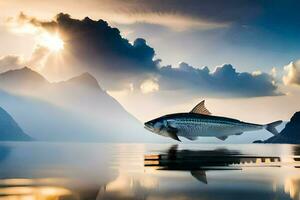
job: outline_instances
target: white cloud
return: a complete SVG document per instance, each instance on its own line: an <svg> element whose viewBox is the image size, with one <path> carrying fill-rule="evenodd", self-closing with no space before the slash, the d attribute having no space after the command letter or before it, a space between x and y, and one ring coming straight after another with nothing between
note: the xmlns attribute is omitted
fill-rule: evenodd
<svg viewBox="0 0 300 200"><path fill-rule="evenodd" d="M254 76L258 76L262 74L263 73L259 70L255 70L257 71L253 71L252 74Z"/></svg>
<svg viewBox="0 0 300 200"><path fill-rule="evenodd" d="M154 92L159 91L159 85L156 80L151 79L147 79L149 80L146 80L143 82L142 83L140 86L141 92L145 94Z"/></svg>
<svg viewBox="0 0 300 200"><path fill-rule="evenodd" d="M181 63L177 69L170 66L162 67L160 70L160 76L159 80L160 90L173 90L190 91L194 95L221 97L231 97L235 96L244 97L251 97L281 95L283 94L277 90L278 86L276 82L270 74L259 71L256 71L252 73L244 72L238 72L237 69L230 64L225 64L221 66L217 66L214 71L210 71L207 67L201 68L194 67L185 63Z"/></svg>
<svg viewBox="0 0 300 200"><path fill-rule="evenodd" d="M36 48L30 57L31 58L26 59L21 56L17 55L8 55L0 57L0 73L2 73L6 71L20 68L26 66L38 71L40 71L44 66L49 54L49 50L46 48L39 46L36 47Z"/></svg>
<svg viewBox="0 0 300 200"><path fill-rule="evenodd" d="M284 69L287 73L287 74L283 76L283 81L285 85L300 85L300 60L297 61L293 62L292 62L285 66Z"/></svg>
<svg viewBox="0 0 300 200"><path fill-rule="evenodd" d="M272 68L270 73L273 78L276 78L277 76L277 69L274 67Z"/></svg>
<svg viewBox="0 0 300 200"><path fill-rule="evenodd" d="M192 28L204 30L214 29L221 28L225 28L229 26L230 24L229 23L221 22L214 22L203 19L195 18L190 16L186 16L177 14L169 13L143 13L129 14L131 15L119 13L117 14L111 14L107 16L104 16L104 18L111 22L116 23L126 24L143 23L154 24L164 26L172 29L175 31L184 31L189 29Z"/></svg>
<svg viewBox="0 0 300 200"><path fill-rule="evenodd" d="M22 57L14 55L9 55L1 57L0 58L0 73L7 71L7 70L19 68L21 67L24 61Z"/></svg>

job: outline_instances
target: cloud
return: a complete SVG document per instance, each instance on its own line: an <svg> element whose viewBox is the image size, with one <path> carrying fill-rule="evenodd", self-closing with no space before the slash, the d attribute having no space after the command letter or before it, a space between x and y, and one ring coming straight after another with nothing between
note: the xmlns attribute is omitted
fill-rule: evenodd
<svg viewBox="0 0 300 200"><path fill-rule="evenodd" d="M243 1L229 0L225 1L217 0L204 0L200 1L196 0L185 0L184 2L180 0L141 0L137 1L133 0L126 1L122 0L92 0L77 2L75 6L72 0L66 0L62 2L58 0L54 0L47 2L47 6L42 2L31 0L25 2L19 1L9 3L5 3L8 9L19 10L24 10L38 15L42 18L49 17L49 13L58 12L71 12L72 16L81 17L87 12L94 17L104 19L112 23L127 24L144 23L160 25L177 30L189 30L190 28L203 29L212 29L225 27L233 22L240 21L251 18L259 13L260 13L261 5L256 1ZM35 25L40 25L40 20L31 19ZM38 10L42 8L42 13Z"/></svg>
<svg viewBox="0 0 300 200"><path fill-rule="evenodd" d="M261 5L259 1L247 1L229 0L225 1L219 0L204 0L200 1L196 0L188 0L184 1L184 3L180 0L142 0L138 1L106 0L102 0L102 2L100 1L98 5L109 2L106 7L106 8L110 9L116 13L126 13L130 15L149 13L156 13L157 15L170 14L176 14L180 16L189 16L198 19L217 22L228 22L247 19L251 18L255 16L261 12L262 3Z"/></svg>
<svg viewBox="0 0 300 200"><path fill-rule="evenodd" d="M41 46L37 45L39 46L36 46L31 56L27 62L26 61L26 65L27 65L33 68L38 71L42 70L44 68L45 64L47 61L48 57L50 54L50 52L48 48Z"/></svg>
<svg viewBox="0 0 300 200"><path fill-rule="evenodd" d="M23 58L19 57L21 56L12 55L8 55L6 56L0 57L0 73L4 72L8 70L20 68L22 66L23 62Z"/></svg>
<svg viewBox="0 0 300 200"><path fill-rule="evenodd" d="M84 57L101 62L106 70L110 70L115 71L116 69L123 70L131 70L131 68L136 70L137 64L142 71L155 69L159 61L160 60L153 60L155 53L154 49L146 44L146 40L138 37L132 44L126 39L121 36L120 31L116 28L110 27L106 21L102 20L93 20L87 17L81 20L71 18L70 15L61 13L56 16L54 21L41 21L33 17L29 17L21 12L19 18L24 24L24 21L39 28L42 28L50 32L59 32L65 43L66 48L73 52L75 56ZM111 63L111 58L116 58L118 59ZM123 67L118 61L121 59Z"/></svg>
<svg viewBox="0 0 300 200"><path fill-rule="evenodd" d="M292 62L284 67L284 68L287 73L287 74L283 76L283 81L285 85L300 85L300 60L299 60L295 62Z"/></svg>
<svg viewBox="0 0 300 200"><path fill-rule="evenodd" d="M244 1L230 0L226 1L216 0L188 0L184 1L178 0L142 0L136 1L132 0L128 1L118 0L99 0L97 1L91 1L95 10L96 7L100 17L110 22L114 23L125 24L144 23L160 25L166 27L179 31L194 29L198 29L203 30L224 28L229 26L233 23L238 23L242 24L245 20L250 19L261 13L261 4L256 1Z"/></svg>
<svg viewBox="0 0 300 200"><path fill-rule="evenodd" d="M46 62L49 55L49 50L46 48L41 46L37 46L30 57L27 59L23 58L22 56L14 55L9 55L1 57L0 58L0 73L10 70L21 68L25 66L29 66L35 70L39 71L44 67L45 63Z"/></svg>
<svg viewBox="0 0 300 200"><path fill-rule="evenodd" d="M69 14L58 14L54 21L42 21L21 13L18 20L22 23L28 23L39 29L60 35L64 42L64 49L60 54L64 59L63 66L60 66L61 69L70 67L77 70L77 73L79 73L87 71L95 75L100 81L103 87L109 89L118 89L123 85L138 82L139 83L147 77L147 73L153 73L157 70L160 60L158 59L154 59L155 53L154 49L148 45L145 39L141 38L137 38L132 44L126 39L121 36L120 31L116 28L110 27L106 21L102 20L93 20L87 17L81 20L71 18ZM53 61L51 62L46 62L44 72L50 77L53 72ZM57 74L57 69L55 69L55 73Z"/></svg>
<svg viewBox="0 0 300 200"><path fill-rule="evenodd" d="M145 94L159 91L159 83L158 85L157 80L150 79L146 79L148 80L143 81L141 85L140 86L141 92Z"/></svg>
<svg viewBox="0 0 300 200"><path fill-rule="evenodd" d="M46 62L49 55L49 50L46 48L41 46L37 46L33 52L30 58L26 59L21 56L15 55L9 55L1 57L0 58L0 73L10 70L21 68L25 66L29 66L35 70L39 71L44 67L45 63Z"/></svg>
<svg viewBox="0 0 300 200"><path fill-rule="evenodd" d="M272 76L266 73L257 73L237 72L233 65L227 64L218 67L212 72L206 67L199 69L189 65L186 63L180 63L179 68L173 68L170 66L162 67L161 70L159 82L160 88L162 90L180 90L196 94L194 95L211 96L228 96L249 97L266 96L281 95L277 90L277 86L274 81Z"/></svg>
<svg viewBox="0 0 300 200"><path fill-rule="evenodd" d="M242 72L237 72L235 68L229 64L217 67L212 73L207 66L201 69L196 68L185 63L181 63L177 69L171 66L159 67L160 60L154 58L155 54L155 50L147 44L146 40L141 38L136 39L133 43L122 37L118 29L110 27L106 21L100 20L93 20L87 17L81 20L71 18L70 15L61 13L56 16L55 20L51 21L41 21L22 14L21 21L25 21L35 26L51 33L59 34L64 42L64 48L60 56L65 59L61 66L54 61L56 57L48 56L45 62L44 73L48 79L54 73L57 75L69 73L71 71L74 73L88 72L94 75L99 81L102 87L110 91L122 91L130 85L133 91L140 91L145 94L154 92L165 91L185 91L197 96L229 96L250 97L280 95L272 75L258 71L252 73ZM42 49L36 49L36 56L32 56L33 61L37 60L40 63L41 58L45 58L46 52Z"/></svg>
<svg viewBox="0 0 300 200"><path fill-rule="evenodd" d="M175 31L185 31L191 29L197 29L206 30L224 28L228 27L231 24L228 22L218 22L210 21L203 19L199 19L186 15L182 15L171 13L152 13L130 14L131 15L124 14L120 14L116 15L110 15L106 18L113 23L124 24L130 25L128 24L143 23L152 24L167 27Z"/></svg>

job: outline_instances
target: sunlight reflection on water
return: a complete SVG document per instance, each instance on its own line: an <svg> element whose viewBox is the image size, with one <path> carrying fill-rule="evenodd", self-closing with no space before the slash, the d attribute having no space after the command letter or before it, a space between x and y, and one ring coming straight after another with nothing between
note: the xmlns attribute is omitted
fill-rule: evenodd
<svg viewBox="0 0 300 200"><path fill-rule="evenodd" d="M266 145L260 144L238 145L218 145L188 144L172 145L162 144L86 144L26 142L28 143L0 143L0 199L15 200L91 199L216 199L300 199L300 146L286 145Z"/></svg>

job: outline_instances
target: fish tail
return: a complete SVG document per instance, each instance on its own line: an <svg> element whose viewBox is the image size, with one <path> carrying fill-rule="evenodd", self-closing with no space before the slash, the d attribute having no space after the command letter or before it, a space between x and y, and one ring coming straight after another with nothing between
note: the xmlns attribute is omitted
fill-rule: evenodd
<svg viewBox="0 0 300 200"><path fill-rule="evenodd" d="M265 125L265 129L272 133L274 135L280 134L279 133L276 128L276 126L280 125L282 122L282 120L278 120L280 121L276 121Z"/></svg>

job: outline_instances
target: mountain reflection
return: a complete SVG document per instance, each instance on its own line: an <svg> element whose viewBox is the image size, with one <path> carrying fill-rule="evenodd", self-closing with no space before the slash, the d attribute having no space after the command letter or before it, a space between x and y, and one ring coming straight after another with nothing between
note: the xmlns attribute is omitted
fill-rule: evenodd
<svg viewBox="0 0 300 200"><path fill-rule="evenodd" d="M0 147L0 162L4 160L5 160L5 158L9 155L10 151L10 147L3 145L1 146Z"/></svg>

